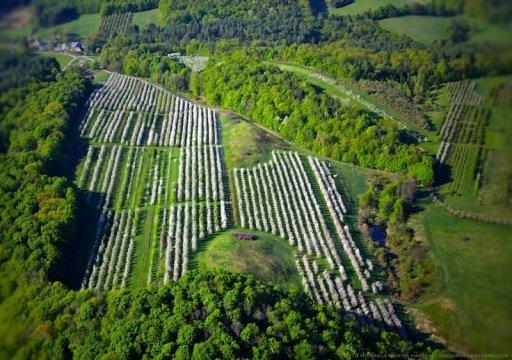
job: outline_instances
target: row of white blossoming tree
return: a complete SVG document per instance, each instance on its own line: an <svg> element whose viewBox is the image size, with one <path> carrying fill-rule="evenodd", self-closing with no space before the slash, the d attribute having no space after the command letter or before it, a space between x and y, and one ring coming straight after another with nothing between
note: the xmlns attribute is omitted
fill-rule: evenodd
<svg viewBox="0 0 512 360"><path fill-rule="evenodd" d="M395 312L393 305L381 294L382 284L377 280L372 260L365 256L354 239L344 217L347 213L347 207L327 163L310 156L305 160L295 152L279 152L273 151L271 161L250 168L235 168L233 172L236 191L238 217L241 227L269 232L285 239L296 248L296 266L306 291L317 303L330 304L354 313L364 323L373 323L403 330L401 322ZM327 266L322 270L315 259L326 258ZM357 287L352 286L351 272L355 274Z"/></svg>
<svg viewBox="0 0 512 360"><path fill-rule="evenodd" d="M144 283L160 283L178 279L187 269L190 254L197 250L198 241L228 226L228 197L225 182L225 170L218 119L214 111L190 102L139 79L112 73L103 87L94 91L87 103L87 112L80 126L82 136L89 138L90 142L76 181L84 191L86 208L95 222L90 252L81 286L101 291L117 287L127 287L134 281L141 282L140 273L144 272Z"/></svg>

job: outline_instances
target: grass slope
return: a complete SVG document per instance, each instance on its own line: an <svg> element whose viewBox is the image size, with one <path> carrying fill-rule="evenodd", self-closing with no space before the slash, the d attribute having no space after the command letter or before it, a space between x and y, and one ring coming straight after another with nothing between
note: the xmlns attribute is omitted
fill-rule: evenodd
<svg viewBox="0 0 512 360"><path fill-rule="evenodd" d="M409 36L414 40L424 44L432 44L434 41L444 39L448 34L449 28L452 18L448 17L428 16L403 16L405 17L390 18L379 21L379 24L385 29L391 32Z"/></svg>
<svg viewBox="0 0 512 360"><path fill-rule="evenodd" d="M98 28L101 20L100 14L82 14L79 18L69 22L62 24L38 29L35 34L36 37L40 39L52 39L55 34L62 33L67 33L75 37L81 38L85 37Z"/></svg>
<svg viewBox="0 0 512 360"><path fill-rule="evenodd" d="M55 58L59 64L61 68L61 69L69 63L73 58L71 55L68 55L63 53L59 53L47 51L39 52L42 56Z"/></svg>
<svg viewBox="0 0 512 360"><path fill-rule="evenodd" d="M154 9L152 10L145 11L133 13L132 24L140 27L138 28L143 28L147 27L151 23L159 26L163 24L162 17L159 9Z"/></svg>
<svg viewBox="0 0 512 360"><path fill-rule="evenodd" d="M197 254L196 258L192 260L197 268L202 269L213 269L217 268L237 272L242 272L252 274L264 281L270 281L282 285L286 288L290 288L301 289L300 278L294 264L293 249L285 240L267 233L249 230L239 230L257 236L256 240L243 240L235 238L230 230L219 234L207 242L205 250Z"/></svg>
<svg viewBox="0 0 512 360"><path fill-rule="evenodd" d="M235 115L229 114L225 114L220 117L222 128L223 141L225 146L225 158L228 169L236 167L250 167L269 160L273 149L283 149L289 146L279 138L267 132Z"/></svg>
<svg viewBox="0 0 512 360"><path fill-rule="evenodd" d="M428 316L438 335L447 340L449 345L460 351L475 352L508 352L512 350L512 286L510 280L512 273L510 262L512 255L510 228L461 219L448 214L434 205L425 206L425 211L413 218L410 222L417 232L425 236L430 246L431 253L439 269L442 282L437 290L432 292L429 297L415 306ZM470 237L465 242L464 237Z"/></svg>
<svg viewBox="0 0 512 360"><path fill-rule="evenodd" d="M100 84L106 82L110 75L111 74L103 70L100 70L96 72L94 78L94 83L96 84Z"/></svg>
<svg viewBox="0 0 512 360"><path fill-rule="evenodd" d="M360 14L368 11L377 9L382 6L389 4L399 6L415 2L423 3L428 1L426 0L355 0L354 3L348 5L337 9L331 8L329 9L330 13L338 15L351 15Z"/></svg>
<svg viewBox="0 0 512 360"><path fill-rule="evenodd" d="M512 46L512 38L510 34L512 30L512 24L489 23L475 18L465 18L464 20L470 24L471 31L469 41L471 43L489 46L489 44L499 48L510 49Z"/></svg>

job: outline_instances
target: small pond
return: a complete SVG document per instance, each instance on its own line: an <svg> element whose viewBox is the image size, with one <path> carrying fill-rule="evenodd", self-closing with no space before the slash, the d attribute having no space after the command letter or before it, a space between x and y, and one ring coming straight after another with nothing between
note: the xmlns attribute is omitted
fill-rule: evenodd
<svg viewBox="0 0 512 360"><path fill-rule="evenodd" d="M380 226L370 226L370 234L373 240L380 246L385 246L386 244L386 232L384 227Z"/></svg>

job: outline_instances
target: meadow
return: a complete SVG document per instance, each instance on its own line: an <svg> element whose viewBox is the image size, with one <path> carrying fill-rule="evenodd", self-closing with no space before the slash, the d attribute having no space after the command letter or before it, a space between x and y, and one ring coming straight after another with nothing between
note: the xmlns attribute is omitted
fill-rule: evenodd
<svg viewBox="0 0 512 360"><path fill-rule="evenodd" d="M448 214L433 204L422 204L424 210L412 218L409 224L413 226L419 239L427 242L429 250L439 270L439 276L442 282L420 301L411 305L428 316L435 333L446 341L451 348L462 352L497 353L509 352L512 341L512 286L510 280L512 273L510 262L512 254L510 231L509 227L461 219Z"/></svg>
<svg viewBox="0 0 512 360"><path fill-rule="evenodd" d="M389 31L410 37L414 40L423 44L429 45L436 41L442 40L448 36L450 24L453 18L449 17L427 16L404 16L402 17L390 18L384 19L379 21L380 26Z"/></svg>
<svg viewBox="0 0 512 360"><path fill-rule="evenodd" d="M152 10L145 11L133 13L132 25L138 25L140 29L146 27L151 23L152 23L160 27L163 23L162 17L159 9L154 9Z"/></svg>
<svg viewBox="0 0 512 360"><path fill-rule="evenodd" d="M204 248L191 261L191 267L201 269L213 269L217 268L237 272L249 273L264 281L280 285L288 289L301 289L300 278L295 267L292 247L283 239L264 232L237 229L216 235L205 243ZM241 231L255 236L255 240L247 240L239 239L233 236L233 231Z"/></svg>
<svg viewBox="0 0 512 360"><path fill-rule="evenodd" d="M354 3L348 5L337 9L329 8L329 12L338 15L354 15L377 9L378 8L385 5L390 4L397 6L408 4L415 2L426 2L426 0L355 0Z"/></svg>
<svg viewBox="0 0 512 360"><path fill-rule="evenodd" d="M68 34L73 37L84 38L96 31L101 23L101 18L100 14L82 14L76 19L63 24L37 29L34 36L42 40L49 40L55 37L55 35L62 34Z"/></svg>
<svg viewBox="0 0 512 360"><path fill-rule="evenodd" d="M44 51L39 53L42 54L40 55L47 57L52 57L56 59L59 64L61 68L61 69L69 63L73 58L72 56L67 54L54 52L48 51Z"/></svg>

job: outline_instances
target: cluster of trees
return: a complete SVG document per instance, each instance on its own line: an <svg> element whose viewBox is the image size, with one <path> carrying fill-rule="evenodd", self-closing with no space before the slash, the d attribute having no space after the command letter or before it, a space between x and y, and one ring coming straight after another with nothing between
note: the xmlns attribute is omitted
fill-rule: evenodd
<svg viewBox="0 0 512 360"><path fill-rule="evenodd" d="M177 282L162 287L110 293L105 296L96 296L91 292L68 291L58 283L44 287L34 288L30 295L40 299L35 303L25 296L7 312L0 312L0 318L12 320L24 308L31 308L29 316L16 319L18 328L36 326L26 335L24 347L10 348L17 339L2 326L0 332L5 335L1 354L8 358L14 355L24 358L66 358L87 359L104 357L119 358L141 358L212 359L216 358L231 359L239 358L282 359L349 358L361 354L385 356L386 354L421 355L435 357L439 352L420 343L403 340L396 334L372 328L361 328L354 319L334 309L315 305L301 292L288 293L275 286L265 285L248 276L220 271L209 272L191 271Z"/></svg>
<svg viewBox="0 0 512 360"><path fill-rule="evenodd" d="M157 8L160 0L109 0L107 1L103 1L100 12L104 16L112 15L113 14L118 13L137 12L149 10Z"/></svg>
<svg viewBox="0 0 512 360"><path fill-rule="evenodd" d="M203 42L215 42L222 39L238 39L246 44L252 41L265 44L289 44L314 43L343 40L353 46L374 47L381 49L403 48L413 46L421 46L405 36L394 34L384 30L374 21L367 17L343 17L328 15L316 9L311 3L318 3L311 1L267 0L263 3L244 0L228 6L222 0L210 1L203 0L199 1L182 0L178 1L161 1L160 9L166 22L165 28L161 28L157 37L160 41L169 41L173 43L187 43L194 39Z"/></svg>
<svg viewBox="0 0 512 360"><path fill-rule="evenodd" d="M5 92L14 87L21 88L31 81L36 80L45 82L53 80L59 71L59 66L57 62L54 58L40 57L35 57L24 52L16 53L10 53L3 50L0 54L0 92ZM5 97L5 101L11 97Z"/></svg>
<svg viewBox="0 0 512 360"><path fill-rule="evenodd" d="M416 2L408 3L398 7L392 4L386 4L374 10L371 10L359 16L360 17L368 17L377 20L394 17L410 15L416 15L447 16L451 16L463 13L464 9L464 0L433 0L428 2L422 3Z"/></svg>
<svg viewBox="0 0 512 360"><path fill-rule="evenodd" d="M354 3L354 0L330 0L330 5L334 8L340 8L348 5Z"/></svg>
<svg viewBox="0 0 512 360"><path fill-rule="evenodd" d="M507 23L512 17L512 4L507 0L432 0L425 3L414 2L406 4L399 7L389 4L382 6L375 10L369 11L361 16L366 17L370 17L374 19L381 19L400 16L411 15L424 15L447 16L462 14L482 19L491 22L498 22Z"/></svg>
<svg viewBox="0 0 512 360"><path fill-rule="evenodd" d="M76 72L67 72L48 82L35 81L19 88L14 88L2 94L0 100L2 107L0 116L2 132L2 153L0 153L0 230L1 234L0 253L2 284L0 299L4 297L21 282L56 276L61 254L58 248L73 237L75 216L75 194L70 183L60 175L63 173L62 164L66 162L66 134L69 130L71 114L75 112L78 102L82 100L89 87L89 80Z"/></svg>
<svg viewBox="0 0 512 360"><path fill-rule="evenodd" d="M255 2L248 0L242 0L235 2L227 2L223 0L180 0L176 1L162 0L159 7L167 24L164 37L183 42L187 42L194 38L203 41L214 41L218 39L224 39L237 38L243 41L258 39L271 42L281 41L298 43L312 41L316 38L315 29L312 25L314 20L308 1L270 0Z"/></svg>
<svg viewBox="0 0 512 360"><path fill-rule="evenodd" d="M187 67L176 58L169 58L165 52L153 49L149 46L140 46L131 50L124 47L112 46L107 45L102 48L99 60L100 64L105 68L125 74L144 78L148 78L163 85L167 90L177 91L186 90L188 87L188 81L190 74L190 69Z"/></svg>
<svg viewBox="0 0 512 360"><path fill-rule="evenodd" d="M321 45L304 44L281 47L273 51L268 49L267 56L293 62L314 68L338 78L347 78L355 80L372 80L384 82L395 88L406 97L419 100L427 96L429 88L443 82L450 81L460 78L470 65L458 59L451 60L440 56L431 50L415 48L400 49L392 51L377 51L372 49L354 48L348 48L339 43L328 43Z"/></svg>
<svg viewBox="0 0 512 360"><path fill-rule="evenodd" d="M377 260L388 275L388 282L392 287L403 299L408 301L418 299L436 280L436 274L434 265L424 245L416 238L412 229L407 226L407 218L412 209L416 187L414 179L404 177L394 180L390 180L382 178L374 178L370 183L368 190L359 196L359 210L358 219L362 234L370 240L372 236L370 227L385 229L386 233L385 244L379 244L375 241L369 242Z"/></svg>
<svg viewBox="0 0 512 360"><path fill-rule="evenodd" d="M283 137L309 149L322 156L328 156L335 159L381 170L406 172L412 174L423 184L431 184L433 179L432 162L430 156L422 155L414 144L405 144L400 141L401 133L390 120L375 118L372 114L362 111L356 107L345 107L339 100L322 93L317 93L315 89L297 76L283 71L276 67L264 64L240 53L224 58L214 59L208 67L190 84L192 92L202 95L210 102L239 112L270 129L278 131Z"/></svg>
<svg viewBox="0 0 512 360"><path fill-rule="evenodd" d="M5 0L0 3L0 10L7 12L8 11L13 10L11 9L21 6L26 5L31 1L27 0Z"/></svg>
<svg viewBox="0 0 512 360"><path fill-rule="evenodd" d="M67 4L52 0L37 0L34 4L35 10L34 12L37 25L43 27L64 23L72 20L78 18L79 14L76 8Z"/></svg>

